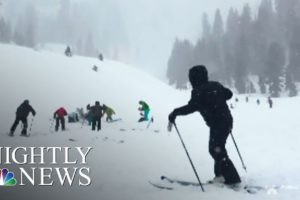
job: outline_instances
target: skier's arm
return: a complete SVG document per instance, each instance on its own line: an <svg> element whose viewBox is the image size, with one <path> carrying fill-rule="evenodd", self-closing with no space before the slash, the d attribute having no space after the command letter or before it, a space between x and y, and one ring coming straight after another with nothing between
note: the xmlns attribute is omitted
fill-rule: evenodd
<svg viewBox="0 0 300 200"><path fill-rule="evenodd" d="M186 105L181 107L174 110L173 112L176 116L187 115L192 113L196 111L195 107L190 104L188 104Z"/></svg>
<svg viewBox="0 0 300 200"><path fill-rule="evenodd" d="M36 114L35 110L31 107L30 108L30 112L31 112L34 117Z"/></svg>
<svg viewBox="0 0 300 200"><path fill-rule="evenodd" d="M194 105L193 107L190 103L186 105L179 108L176 108L169 116L169 121L172 123L174 123L177 116L186 115L190 114L196 111L196 109Z"/></svg>
<svg viewBox="0 0 300 200"><path fill-rule="evenodd" d="M191 99L188 104L179 108L176 108L169 116L169 121L172 123L174 123L177 116L186 115L190 114L196 111L197 111L197 105L198 99L197 101L198 96L196 92L194 91L192 91Z"/></svg>

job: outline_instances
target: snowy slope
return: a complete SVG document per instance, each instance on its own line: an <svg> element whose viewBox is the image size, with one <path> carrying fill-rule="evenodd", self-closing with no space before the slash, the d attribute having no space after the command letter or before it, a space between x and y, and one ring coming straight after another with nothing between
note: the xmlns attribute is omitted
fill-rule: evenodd
<svg viewBox="0 0 300 200"><path fill-rule="evenodd" d="M240 103L233 103L235 107L232 111L235 120L234 133L248 168L248 174L243 171L232 141L228 140L227 148L230 156L234 162L245 182L252 182L262 185L283 185L276 195L271 192L262 192L254 196L241 192L235 192L224 188L206 187L207 193L201 193L200 188L188 187L179 187L174 191L162 191L152 187L147 181L157 181L162 174L181 179L195 181L193 173L175 132L170 133L166 132L167 115L175 107L185 104L189 98L189 92L178 92L164 83L135 68L119 63L107 60L102 63L96 59L75 56L71 58L53 52L41 51L6 45L0 45L0 77L1 104L0 109L0 136L1 146L90 146L94 148L89 157L88 163L92 169L93 184L89 187L81 188L75 187L55 187L50 189L42 187L27 187L23 189L7 190L5 194L15 198L20 194L25 197L33 199L49 199L58 198L119 200L162 199L200 199L212 200L221 198L245 200L250 199L296 199L300 194L300 179L298 171L300 167L299 125L296 109L300 102L300 98L284 98L275 100L275 108L271 110L267 106L265 97L252 96L247 104L243 101L244 97L240 95ZM88 126L81 128L80 124L67 124L68 131L63 133L53 133L49 132L50 120L56 108L63 106L70 112L79 107L84 107L89 103L93 104L96 99L112 107L124 121L112 124L103 123L103 130L99 132L91 132ZM178 118L177 123L196 166L200 176L203 181L213 178L213 163L207 151L208 130L199 114L194 114L187 117ZM14 137L10 138L5 135L13 122L15 109L27 97L37 112L31 138ZM138 117L138 101L142 99L149 103L156 123L147 130L145 124L136 124ZM261 98L261 105L257 106L255 102L257 98ZM97 73L91 69L96 64L99 68ZM70 137L76 142L69 142Z"/></svg>

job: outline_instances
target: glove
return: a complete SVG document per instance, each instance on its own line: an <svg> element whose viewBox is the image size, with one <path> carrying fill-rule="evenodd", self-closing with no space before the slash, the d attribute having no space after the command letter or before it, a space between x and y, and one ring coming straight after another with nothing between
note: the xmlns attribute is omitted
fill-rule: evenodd
<svg viewBox="0 0 300 200"><path fill-rule="evenodd" d="M170 122L169 121L167 129L170 133L172 130L172 126L174 125Z"/></svg>
<svg viewBox="0 0 300 200"><path fill-rule="evenodd" d="M169 122L173 124L175 123L176 116L173 111L169 116Z"/></svg>

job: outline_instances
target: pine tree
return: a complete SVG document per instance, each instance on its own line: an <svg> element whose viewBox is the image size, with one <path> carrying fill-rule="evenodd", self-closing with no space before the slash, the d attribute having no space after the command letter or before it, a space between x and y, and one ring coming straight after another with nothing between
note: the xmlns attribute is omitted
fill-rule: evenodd
<svg viewBox="0 0 300 200"><path fill-rule="evenodd" d="M283 72L283 66L285 62L285 56L283 48L278 44L279 43L274 42L270 45L269 49L267 65L268 65L268 73L270 86L269 91L271 96L274 97L279 97L280 95L281 87L280 89L281 81L280 76L282 76Z"/></svg>
<svg viewBox="0 0 300 200"><path fill-rule="evenodd" d="M208 17L206 13L204 13L202 19L202 35L201 39L198 39L198 40L193 51L194 58L193 59L193 63L194 65L199 64L209 63L210 61L210 55L209 57L210 47L212 47L208 44L210 43L212 39L211 32L211 26L208 20Z"/></svg>
<svg viewBox="0 0 300 200"><path fill-rule="evenodd" d="M266 83L265 79L260 76L259 77L258 84L260 88L260 92L263 94L266 94L266 88L265 81Z"/></svg>
<svg viewBox="0 0 300 200"><path fill-rule="evenodd" d="M289 63L288 68L294 75L294 77L296 81L300 81L300 43L299 39L300 31L300 15L299 17L300 1L298 0L291 0L287 1L283 0L276 0L276 5L277 13L279 21L279 26L282 33L286 39L286 43L289 49Z"/></svg>
<svg viewBox="0 0 300 200"><path fill-rule="evenodd" d="M246 93L246 86L247 78L250 66L251 66L251 54L250 56L251 50L250 48L251 44L251 33L252 23L251 12L250 8L248 4L246 4L243 9L242 16L241 14L240 21L239 32L237 37L236 48L235 47L236 53L236 59L234 76L236 89L237 89L239 93Z"/></svg>
<svg viewBox="0 0 300 200"><path fill-rule="evenodd" d="M289 97L293 97L298 95L298 91L296 85L294 81L293 74L292 74L289 72L287 72L286 75L286 88L285 88L289 93L288 92Z"/></svg>
<svg viewBox="0 0 300 200"><path fill-rule="evenodd" d="M179 45L179 40L176 38L175 42L174 42L171 54L168 61L167 76L167 77L169 80L169 84L172 85L176 82L176 70L178 61L179 53L180 43Z"/></svg>
<svg viewBox="0 0 300 200"><path fill-rule="evenodd" d="M190 67L191 67L193 60L193 52L194 48L192 44L187 40L181 41L177 39L176 40L174 44L171 56L168 62L168 67L167 76L169 79L169 83L171 84L175 83L177 89L186 89L187 87L188 79L187 72Z"/></svg>
<svg viewBox="0 0 300 200"><path fill-rule="evenodd" d="M10 42L12 38L11 27L9 23L4 20L4 18L0 18L0 42L7 43L9 43Z"/></svg>
<svg viewBox="0 0 300 200"><path fill-rule="evenodd" d="M239 16L238 11L233 9L234 8L230 8L226 23L226 32L224 36L223 48L224 56L225 80L229 86L231 83L231 78L233 78L233 75L236 64L236 45L239 32L240 17Z"/></svg>
<svg viewBox="0 0 300 200"><path fill-rule="evenodd" d="M212 79L216 79L217 80L222 81L225 79L224 74L225 74L224 63L223 45L224 29L224 25L220 10L218 8L215 13L215 16L213 24L212 33L212 39L209 43L211 50L210 55L210 59L211 61L210 66L212 67L211 72Z"/></svg>
<svg viewBox="0 0 300 200"><path fill-rule="evenodd" d="M37 20L37 14L36 9L33 4L32 4L28 6L25 14L25 18L24 22L27 24L23 27L26 28L22 31L24 31L25 44L24 45L31 48L35 47L35 46L37 42L37 25L38 27Z"/></svg>
<svg viewBox="0 0 300 200"><path fill-rule="evenodd" d="M209 22L207 13L204 13L202 19L202 39L206 40L206 39L210 38L211 34L211 26Z"/></svg>
<svg viewBox="0 0 300 200"><path fill-rule="evenodd" d="M223 20L222 18L220 9L217 9L215 13L215 16L213 26L212 34L214 39L219 40L221 40L224 34L224 25Z"/></svg>
<svg viewBox="0 0 300 200"><path fill-rule="evenodd" d="M268 48L271 43L271 42L280 40L279 39L278 34L280 35L276 25L275 14L273 9L273 5L271 0L262 0L261 4L260 4L258 12L257 17L254 23L254 38L253 40L252 38L254 51L253 64L252 70L254 74L259 74L257 75L265 76L266 67L265 62L266 64L266 59L268 56Z"/></svg>

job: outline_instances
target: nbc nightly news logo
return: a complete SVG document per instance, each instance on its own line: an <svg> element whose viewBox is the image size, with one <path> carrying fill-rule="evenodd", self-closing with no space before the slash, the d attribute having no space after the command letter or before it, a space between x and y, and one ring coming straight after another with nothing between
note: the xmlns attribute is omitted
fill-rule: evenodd
<svg viewBox="0 0 300 200"><path fill-rule="evenodd" d="M8 147L0 147L0 186L16 186L18 181L18 185L23 186L27 185L40 186L67 185L72 186L76 184L79 186L89 186L92 181L90 174L91 170L88 166L87 159L88 155L91 151L93 147L14 147L16 148ZM13 166L15 174L9 170L9 166Z"/></svg>

